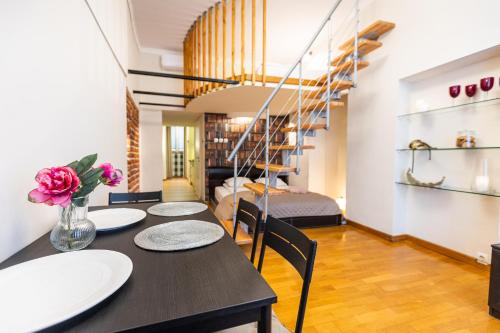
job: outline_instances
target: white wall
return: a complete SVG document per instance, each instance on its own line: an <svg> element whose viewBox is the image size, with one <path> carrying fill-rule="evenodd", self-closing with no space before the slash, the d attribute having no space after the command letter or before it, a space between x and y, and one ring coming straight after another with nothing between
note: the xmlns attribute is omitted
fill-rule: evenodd
<svg viewBox="0 0 500 333"><path fill-rule="evenodd" d="M347 112L348 108L347 103L347 98L343 98L344 106L335 108L331 115L329 131L325 132L325 179L324 183L326 195L332 198L346 197L347 149Z"/></svg>
<svg viewBox="0 0 500 333"><path fill-rule="evenodd" d="M347 119L347 98L343 96L342 101L345 105L342 107L337 107L331 110L330 119L330 127L328 131L322 130L317 130L315 137L305 137L305 144L313 145L316 149L305 150L300 162L301 167L301 171L300 175L290 174L289 179L290 185L296 186L334 198L345 197L346 187L346 173L347 145L346 141ZM314 123L325 123L327 119L317 118ZM295 165L296 160L293 156L291 165ZM295 142L294 133L291 138L291 143Z"/></svg>
<svg viewBox="0 0 500 333"><path fill-rule="evenodd" d="M43 167L63 165L90 153L99 153L99 161L108 161L126 170L125 76L99 29L85 1L76 0L30 1L3 1L0 12L0 38L3 46L0 55L0 88L2 95L0 102L0 139L3 157L0 166L0 209L2 216L0 227L0 262L51 229L57 218L57 208L27 202L27 193L36 186L34 179L36 172ZM103 26L126 30L126 21L122 17L126 7L126 1L113 1L109 11L103 12L97 9L99 21ZM108 38L123 68L127 68L127 55L123 53L125 41L111 34ZM109 189L102 186L91 196L91 205L107 204L106 195ZM126 179L117 190L127 190Z"/></svg>
<svg viewBox="0 0 500 333"><path fill-rule="evenodd" d="M128 19L128 28L127 32L128 40L128 48L127 52L128 56L128 69L137 69L140 65L140 57L141 51L138 42L134 25L132 20L132 16L130 12L130 8L129 6ZM140 88L140 84L139 81L140 77L136 75L127 74L127 86L130 92L132 97L138 106L139 98L138 100L139 95L132 94L132 91Z"/></svg>
<svg viewBox="0 0 500 333"><path fill-rule="evenodd" d="M326 192L326 183L325 181L327 172L326 171L326 159L328 154L326 150L326 130L318 130L315 137L306 137L303 143L314 145L316 149L307 150L304 156L308 159L303 162L309 164L307 169L308 187L309 191L325 194ZM318 120L315 122L323 122L323 120Z"/></svg>
<svg viewBox="0 0 500 333"><path fill-rule="evenodd" d="M412 233L414 229L406 228L398 207L400 192L396 192L395 180L399 175L396 169L396 115L406 112L407 90L401 79L497 45L500 41L500 22L496 17L500 7L500 1L486 0L478 2L447 0L437 1L429 0L414 1L375 0L361 11L361 28L378 19L396 22L396 28L381 39L384 45L366 58L371 65L360 73L359 87L349 93L348 134L347 217L353 220L389 234ZM465 245L470 238L481 237L475 226L470 225L452 236L460 240L456 242L446 242L444 232L437 231L438 227L431 228L437 237L430 237L429 233L417 233L423 238L470 255L475 255L475 251ZM422 200L420 210L429 210L430 214L440 208ZM453 204L447 208L464 212L462 219L469 218L461 204ZM482 249L486 249L491 239L482 238ZM435 198L442 194L429 192L427 198ZM497 217L493 213L490 218L494 224ZM440 232L443 237L437 236Z"/></svg>
<svg viewBox="0 0 500 333"><path fill-rule="evenodd" d="M140 187L141 191L157 191L162 189L163 171L162 139L163 135L162 130L162 113L158 111L146 111L140 110L139 129L140 159Z"/></svg>
<svg viewBox="0 0 500 333"><path fill-rule="evenodd" d="M145 102L167 104L183 104L184 100L180 98L135 94L134 99L139 106L140 112L140 161L141 165L140 172L140 185L141 191L155 191L162 189L164 169L163 166L163 156L162 149L163 145L162 126L162 110L174 110L180 113L186 112L184 108L176 108L157 106L140 105L140 102ZM134 78L134 89L146 91L183 94L183 82L182 80L136 75L129 75ZM156 72L165 72L161 66L161 62L160 55L148 53L139 52L135 63L131 68L141 70Z"/></svg>
<svg viewBox="0 0 500 333"><path fill-rule="evenodd" d="M136 83L136 89L141 90L157 92L183 94L183 80L166 78L137 75L129 75L135 77ZM166 72L161 66L161 59L160 55L140 52L137 59L137 63L132 67L134 69L157 72ZM137 103L143 102L147 102L169 104L183 104L183 98L146 95L135 95L134 97ZM172 110L181 112L185 112L183 108L164 107L152 106L140 106L140 110Z"/></svg>

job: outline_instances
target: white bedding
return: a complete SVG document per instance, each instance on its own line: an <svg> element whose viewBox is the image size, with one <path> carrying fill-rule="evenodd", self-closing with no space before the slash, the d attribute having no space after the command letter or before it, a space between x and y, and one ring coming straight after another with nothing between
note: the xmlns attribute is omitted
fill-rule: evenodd
<svg viewBox="0 0 500 333"><path fill-rule="evenodd" d="M232 188L230 189L227 188L223 186L218 186L216 187L215 188L215 198L219 203L225 197L233 194L233 192ZM240 192L249 191L249 189L245 187L239 187L238 189L237 187L237 192Z"/></svg>

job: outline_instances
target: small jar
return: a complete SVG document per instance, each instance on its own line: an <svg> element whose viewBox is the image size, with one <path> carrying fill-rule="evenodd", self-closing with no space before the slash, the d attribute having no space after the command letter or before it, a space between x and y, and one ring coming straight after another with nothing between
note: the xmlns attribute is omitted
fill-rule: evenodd
<svg viewBox="0 0 500 333"><path fill-rule="evenodd" d="M472 148L476 146L476 131L472 130L462 130L458 132L456 142L456 146L460 148Z"/></svg>

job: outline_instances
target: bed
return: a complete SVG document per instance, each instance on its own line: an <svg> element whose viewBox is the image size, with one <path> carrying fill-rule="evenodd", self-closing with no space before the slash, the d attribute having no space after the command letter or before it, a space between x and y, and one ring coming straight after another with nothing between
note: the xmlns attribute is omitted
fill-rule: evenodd
<svg viewBox="0 0 500 333"><path fill-rule="evenodd" d="M342 221L342 214L340 209L335 201L329 197L314 192L300 193L292 193L287 191L284 194L269 196L269 214L298 227L316 227L332 225L340 225ZM233 191L223 186L225 180L233 176L233 168L207 168L208 174L209 195L211 203L215 209L215 215L221 220L228 220L232 219L233 209ZM237 201L241 198L257 204L263 210L263 201L251 191L245 188L240 187L237 192ZM241 176L248 172L247 178L254 180L260 177L262 170L252 169L246 169L239 175ZM278 177L288 184L288 177L283 175Z"/></svg>
<svg viewBox="0 0 500 333"><path fill-rule="evenodd" d="M231 189L227 188L221 185L222 186L216 186L214 190L214 199L215 206L220 202L226 197L231 195L235 192ZM237 188L237 190L238 194L239 192L250 191L250 190L244 187L241 187Z"/></svg>

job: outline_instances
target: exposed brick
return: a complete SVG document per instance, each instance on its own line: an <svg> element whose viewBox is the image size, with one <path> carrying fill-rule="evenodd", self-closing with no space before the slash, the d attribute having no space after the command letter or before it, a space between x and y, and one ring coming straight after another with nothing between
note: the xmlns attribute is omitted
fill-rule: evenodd
<svg viewBox="0 0 500 333"><path fill-rule="evenodd" d="M139 162L139 110L132 98L127 88L127 142L128 140L127 151L128 186L128 192L138 192L140 187L140 180L139 173L140 175Z"/></svg>

